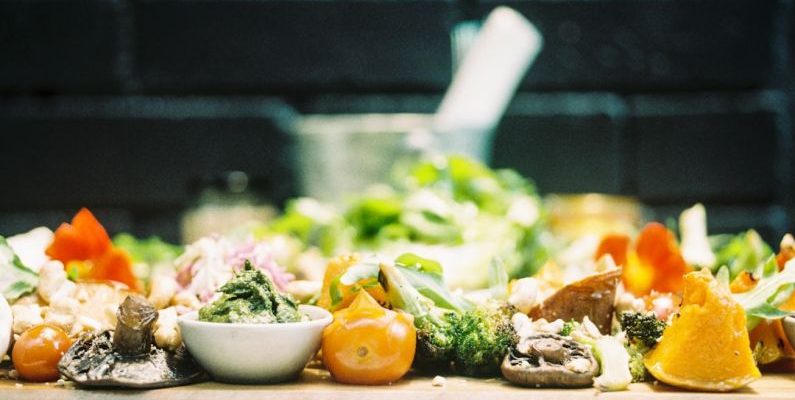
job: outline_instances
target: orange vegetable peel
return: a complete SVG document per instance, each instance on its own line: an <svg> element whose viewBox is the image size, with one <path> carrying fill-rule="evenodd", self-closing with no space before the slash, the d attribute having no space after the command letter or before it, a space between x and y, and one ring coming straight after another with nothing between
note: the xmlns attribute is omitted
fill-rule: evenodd
<svg viewBox="0 0 795 400"><path fill-rule="evenodd" d="M141 292L142 288L140 283L133 273L131 260L129 256L124 250L114 247L105 229L88 209L82 208L74 217L70 223L62 223L55 232L54 239L45 251L48 256L63 263L67 269L74 267L78 278L92 280L110 280L126 284L132 290Z"/></svg>
<svg viewBox="0 0 795 400"><path fill-rule="evenodd" d="M651 291L680 293L683 285L683 275L692 270L682 256L674 234L663 225L659 223L649 223L640 233L633 247L630 247L630 240L628 236L617 234L606 235L602 240L595 255L595 260L606 254L610 254L618 265L623 265L622 280L625 288L636 296L648 295Z"/></svg>
<svg viewBox="0 0 795 400"><path fill-rule="evenodd" d="M649 372L660 381L675 386L690 389L710 391L729 391L743 387L761 376L752 355L744 310L741 305L734 300L729 292L718 283L706 269L684 275L683 303L678 315L664 333L659 343L645 358L644 363Z"/></svg>

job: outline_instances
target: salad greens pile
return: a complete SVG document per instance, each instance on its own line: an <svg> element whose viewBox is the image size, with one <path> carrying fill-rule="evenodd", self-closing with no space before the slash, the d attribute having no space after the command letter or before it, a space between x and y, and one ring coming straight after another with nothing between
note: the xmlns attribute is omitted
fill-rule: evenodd
<svg viewBox="0 0 795 400"><path fill-rule="evenodd" d="M127 251L133 262L133 271L137 278L146 282L155 274L157 270L162 268L168 270L173 269L173 262L184 252L184 247L165 242L157 236L153 236L146 238L137 238L131 234L127 233L120 233L112 238L113 245Z"/></svg>
<svg viewBox="0 0 795 400"><path fill-rule="evenodd" d="M723 266L727 266L731 280L744 271L753 272L759 265L764 263L773 253L771 248L761 237L755 230L752 229L735 235L717 235L710 237L710 241L715 251L717 262L716 260L714 271Z"/></svg>
<svg viewBox="0 0 795 400"><path fill-rule="evenodd" d="M511 170L492 170L483 164L465 157L452 155L423 160L408 168L408 173L390 186L375 186L353 199L343 211L307 198L296 199L289 204L284 214L259 233L264 236L271 234L286 234L300 240L306 248L318 248L326 256L352 251L373 251L391 258L411 251L438 260L445 265L445 280L453 287L469 289L482 288L487 285L489 266L498 259L511 277L532 275L549 257L543 238L546 232L540 197L532 183Z"/></svg>
<svg viewBox="0 0 795 400"><path fill-rule="evenodd" d="M156 236L140 239L128 233L120 233L113 237L113 244L127 251L134 262L141 262L151 265L155 265L164 262L171 262L177 258L184 250L183 246L168 243Z"/></svg>

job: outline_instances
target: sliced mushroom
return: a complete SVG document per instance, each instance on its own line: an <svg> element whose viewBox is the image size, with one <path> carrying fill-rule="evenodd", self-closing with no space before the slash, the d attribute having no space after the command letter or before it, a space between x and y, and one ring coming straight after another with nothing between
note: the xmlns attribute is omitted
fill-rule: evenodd
<svg viewBox="0 0 795 400"><path fill-rule="evenodd" d="M598 364L588 347L556 334L544 334L530 337L525 339L506 356L501 366L503 376L509 381L518 385L530 387L586 387L592 385L594 375L598 374Z"/></svg>
<svg viewBox="0 0 795 400"><path fill-rule="evenodd" d="M105 387L153 388L187 384L202 378L204 373L183 346L172 352L153 345L153 326L158 314L151 305L142 298L130 296L119 307L116 331L104 331L98 334L85 334L65 353L58 365L59 372L79 385Z"/></svg>

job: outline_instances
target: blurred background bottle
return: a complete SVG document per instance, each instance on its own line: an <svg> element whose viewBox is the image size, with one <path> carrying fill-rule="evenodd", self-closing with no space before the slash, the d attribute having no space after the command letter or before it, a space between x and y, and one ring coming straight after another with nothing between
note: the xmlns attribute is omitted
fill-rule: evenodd
<svg viewBox="0 0 795 400"><path fill-rule="evenodd" d="M259 194L263 187L268 185L264 182L252 182L246 172L240 171L228 171L211 177L200 180L197 186L195 199L183 215L181 222L181 234L183 243L191 243L202 237L212 234L220 234L253 221L263 222L272 219L276 213L276 208L263 196Z"/></svg>

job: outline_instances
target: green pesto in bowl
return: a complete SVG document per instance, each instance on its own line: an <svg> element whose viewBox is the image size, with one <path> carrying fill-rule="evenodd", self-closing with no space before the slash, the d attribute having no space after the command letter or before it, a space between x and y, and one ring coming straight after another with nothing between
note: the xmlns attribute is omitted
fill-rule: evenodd
<svg viewBox="0 0 795 400"><path fill-rule="evenodd" d="M279 292L269 277L259 270L253 267L247 259L244 268L231 279L219 288L218 292L222 293L221 297L201 308L198 313L199 321L225 323L232 323L263 324L300 322L306 320L306 316L299 312L297 302L290 296Z"/></svg>

